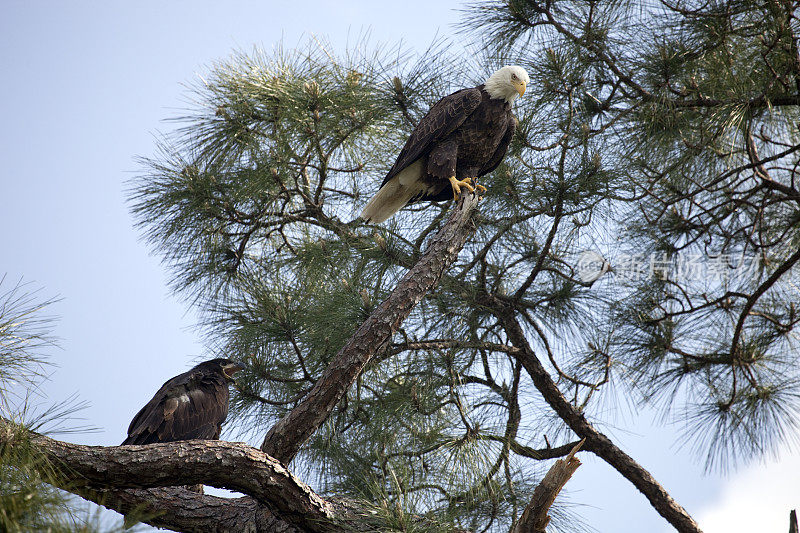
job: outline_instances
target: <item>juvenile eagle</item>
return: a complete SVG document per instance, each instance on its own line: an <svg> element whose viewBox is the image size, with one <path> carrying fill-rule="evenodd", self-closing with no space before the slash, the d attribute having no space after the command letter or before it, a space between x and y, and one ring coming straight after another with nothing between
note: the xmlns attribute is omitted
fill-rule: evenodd
<svg viewBox="0 0 800 533"><path fill-rule="evenodd" d="M233 375L244 367L227 359L218 358L204 362L164 383L149 402L134 417L128 429L128 436L122 444L146 444L194 439L218 439L228 412L229 396L228 386L233 380Z"/></svg>
<svg viewBox="0 0 800 533"><path fill-rule="evenodd" d="M505 66L491 75L485 83L474 88L460 90L443 98L437 102L415 128L383 182L379 192L367 203L360 216L367 222L379 223L386 220L407 204L422 201L441 201L450 198L450 188L456 200L462 187L474 192L472 180L490 172L498 166L505 154L517 124L511 110L511 105L517 97L523 95L529 80L527 72L520 66ZM486 188L475 184L481 191Z"/></svg>

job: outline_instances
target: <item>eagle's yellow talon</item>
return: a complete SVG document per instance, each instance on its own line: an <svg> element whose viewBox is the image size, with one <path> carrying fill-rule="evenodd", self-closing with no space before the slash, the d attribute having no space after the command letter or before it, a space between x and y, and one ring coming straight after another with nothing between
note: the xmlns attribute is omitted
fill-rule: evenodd
<svg viewBox="0 0 800 533"><path fill-rule="evenodd" d="M455 176L450 176L449 180L453 189L454 197L455 200L458 200L460 192L461 187L465 187L471 192L475 193L475 188L471 184L471 178L467 177L462 180L457 180Z"/></svg>
<svg viewBox="0 0 800 533"><path fill-rule="evenodd" d="M481 192L486 192L488 189L482 185L476 183L475 185L475 189Z"/></svg>

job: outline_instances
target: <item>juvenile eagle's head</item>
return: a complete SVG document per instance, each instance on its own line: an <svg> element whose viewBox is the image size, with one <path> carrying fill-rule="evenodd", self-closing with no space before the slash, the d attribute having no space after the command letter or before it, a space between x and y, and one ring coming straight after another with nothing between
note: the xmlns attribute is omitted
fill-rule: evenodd
<svg viewBox="0 0 800 533"><path fill-rule="evenodd" d="M503 67L492 74L485 83L485 89L493 99L503 99L510 104L519 96L523 95L530 80L527 72L522 67L513 65Z"/></svg>
<svg viewBox="0 0 800 533"><path fill-rule="evenodd" d="M222 374L225 379L231 382L235 373L245 368L243 365L231 360L223 358L217 358L201 363L192 369L202 372L207 375L215 374Z"/></svg>

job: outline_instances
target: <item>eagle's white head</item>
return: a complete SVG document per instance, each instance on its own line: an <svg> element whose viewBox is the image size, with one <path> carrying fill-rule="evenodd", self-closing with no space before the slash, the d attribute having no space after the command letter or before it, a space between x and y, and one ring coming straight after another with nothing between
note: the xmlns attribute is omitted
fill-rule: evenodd
<svg viewBox="0 0 800 533"><path fill-rule="evenodd" d="M485 89L493 99L503 99L510 104L519 96L523 95L530 80L528 74L525 69L519 66L512 65L503 67L492 74L485 83Z"/></svg>

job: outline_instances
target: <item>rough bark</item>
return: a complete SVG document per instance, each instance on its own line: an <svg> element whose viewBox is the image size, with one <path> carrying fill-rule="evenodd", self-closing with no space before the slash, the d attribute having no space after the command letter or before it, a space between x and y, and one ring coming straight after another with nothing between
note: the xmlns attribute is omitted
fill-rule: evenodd
<svg viewBox="0 0 800 533"><path fill-rule="evenodd" d="M386 300L377 307L341 349L309 393L296 407L268 431L260 449L288 466L301 447L321 426L373 356L385 349L402 323L425 294L437 285L446 269L453 263L473 229L470 223L471 214L478 200L474 194L465 194L446 223L432 239L423 255L401 280Z"/></svg>
<svg viewBox="0 0 800 533"><path fill-rule="evenodd" d="M89 500L153 526L189 533L305 533L309 530L296 527L279 518L265 505L250 497L226 498L198 494L179 487L144 489L116 489L96 490L75 487L69 483L63 483L60 487Z"/></svg>
<svg viewBox="0 0 800 533"><path fill-rule="evenodd" d="M583 448L600 457L627 479L646 497L659 514L681 533L701 533L699 526L683 507L679 505L648 471L618 447L606 436L591 425L580 410L567 400L537 357L527 340L524 331L514 315L513 309L502 302L496 300L490 305L501 322L511 344L520 350L516 356L530 376L534 385L554 411L578 436L587 440Z"/></svg>
<svg viewBox="0 0 800 533"><path fill-rule="evenodd" d="M171 518L167 523L152 524L189 530L208 528L210 518L233 525L252 524L265 521L267 509L258 509L258 502L265 502L284 521L309 531L338 531L342 528L334 523L349 519L331 503L321 497L273 458L246 444L206 440L194 440L155 444L102 447L71 444L22 430L4 419L0 419L0 448L26 442L39 450L68 482L63 483L64 488L124 513L135 511L145 515L169 509L169 514L178 513L180 524ZM252 497L247 499L230 500L204 496L175 486L188 484L203 484L237 491ZM174 487L168 491L120 490L152 488ZM219 508L224 506L219 500L232 503L231 509L223 512Z"/></svg>
<svg viewBox="0 0 800 533"><path fill-rule="evenodd" d="M534 490L531 500L511 533L544 533L550 520L549 511L557 496L577 469L581 463L575 456L586 440L577 443L565 458L557 460Z"/></svg>

